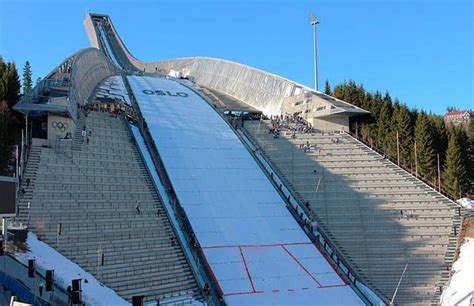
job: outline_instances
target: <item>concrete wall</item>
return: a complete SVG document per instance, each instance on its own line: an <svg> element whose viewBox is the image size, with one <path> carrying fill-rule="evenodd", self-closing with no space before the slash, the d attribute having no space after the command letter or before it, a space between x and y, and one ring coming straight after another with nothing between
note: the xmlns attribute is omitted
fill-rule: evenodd
<svg viewBox="0 0 474 306"><path fill-rule="evenodd" d="M310 118L309 121L313 126L315 128L321 130L328 131L332 131L339 130L348 131L349 129L349 117L344 115L332 115L332 116L316 118Z"/></svg>
<svg viewBox="0 0 474 306"><path fill-rule="evenodd" d="M332 114L332 104L316 96L306 97L302 95L292 97L286 98L283 103L283 112L290 114L299 113L301 117L308 121L317 129L327 131L341 130L348 131L349 129L349 113L336 114Z"/></svg>
<svg viewBox="0 0 474 306"><path fill-rule="evenodd" d="M48 115L47 136L49 140L54 140L58 138L64 138L69 131L72 137L73 136L75 127L75 123L71 118L60 116L52 115Z"/></svg>
<svg viewBox="0 0 474 306"><path fill-rule="evenodd" d="M282 109L283 113L293 114L297 112L304 118L309 120L309 118L316 116L327 115L331 115L331 106L333 105L326 101L315 96L296 95L296 96L286 98L283 102ZM319 111L318 108L322 108Z"/></svg>

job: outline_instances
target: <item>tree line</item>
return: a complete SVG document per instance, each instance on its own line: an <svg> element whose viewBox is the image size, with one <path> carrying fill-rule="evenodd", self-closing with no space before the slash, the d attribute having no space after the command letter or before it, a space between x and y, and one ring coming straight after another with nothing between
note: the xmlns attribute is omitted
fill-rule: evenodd
<svg viewBox="0 0 474 306"><path fill-rule="evenodd" d="M424 180L438 186L438 158L441 175L440 179L442 188L454 198L459 198L470 191L470 180L474 179L473 175L474 169L473 159L474 149L474 125L472 120L468 128L445 123L442 116L414 108L410 108L396 98L393 99L387 90L383 95L381 91L370 92L365 90L363 85L350 80L336 85L332 91L328 80L326 80L325 93L364 109L370 111L370 114L354 118L351 122L351 131L378 150L395 160L399 157L400 165L414 173Z"/></svg>
<svg viewBox="0 0 474 306"><path fill-rule="evenodd" d="M351 131L380 151L396 160L398 155L401 166L409 170L430 183L437 185L438 179L438 158L441 172L441 186L452 196L457 198L470 191L470 179L474 180L474 166L473 162L474 148L474 125L472 120L467 130L462 127L457 127L451 124L446 125L441 116L411 108L397 99L393 99L387 90L383 95L380 91L370 92L365 90L362 84L358 84L351 80L335 86L333 90L326 79L325 93L364 109L370 111L369 115L356 117L351 122ZM30 62L26 62L23 68L23 81L21 85L17 68L14 62L5 62L0 54L0 175L11 175L14 170L14 145L20 142L22 125L24 121L23 115L11 109L21 98L20 88L26 94L32 90L32 75Z"/></svg>
<svg viewBox="0 0 474 306"><path fill-rule="evenodd" d="M0 175L12 175L14 172L15 159L14 151L15 145L21 141L21 130L23 126L24 119L22 114L11 109L18 102L21 97L20 91L21 87L20 79L17 68L14 62L5 62L0 54ZM32 76L30 63L26 61L23 71L23 93L29 92L32 88Z"/></svg>

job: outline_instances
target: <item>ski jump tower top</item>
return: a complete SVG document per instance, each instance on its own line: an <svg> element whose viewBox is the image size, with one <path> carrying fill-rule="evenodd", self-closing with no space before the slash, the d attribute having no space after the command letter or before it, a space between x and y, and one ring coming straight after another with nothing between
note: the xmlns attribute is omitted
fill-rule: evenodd
<svg viewBox="0 0 474 306"><path fill-rule="evenodd" d="M314 127L324 130L348 130L350 117L370 113L367 111L285 78L252 67L221 59L205 57L193 57L173 59L146 63L139 60L132 55L126 47L115 28L109 16L100 14L87 14L84 23L92 46L106 51L115 63L125 70L167 74L173 70L184 76L191 76L197 84L226 94L243 102L268 115L292 114L298 113L312 123ZM108 42L100 39L105 32L111 38Z"/></svg>

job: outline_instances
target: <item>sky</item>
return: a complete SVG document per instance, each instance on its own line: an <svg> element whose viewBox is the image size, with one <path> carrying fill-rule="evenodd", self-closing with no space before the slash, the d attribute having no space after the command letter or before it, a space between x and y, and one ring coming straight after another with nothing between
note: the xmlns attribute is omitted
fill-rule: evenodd
<svg viewBox="0 0 474 306"><path fill-rule="evenodd" d="M215 1L107 0L0 0L0 55L7 61L14 61L21 69L27 59L31 63L34 79L45 76L65 58L80 49L90 46L83 24L86 11L110 15L122 39L134 56L144 61L153 61L179 57L200 56L216 57L238 62L277 74L308 86L314 87L313 66L313 34L308 15L313 11L321 21L317 28L319 86L321 91L327 78L332 85L352 79L371 91L387 91L410 106L443 115L448 105L463 109L474 107L474 0L285 0L225 0Z"/></svg>

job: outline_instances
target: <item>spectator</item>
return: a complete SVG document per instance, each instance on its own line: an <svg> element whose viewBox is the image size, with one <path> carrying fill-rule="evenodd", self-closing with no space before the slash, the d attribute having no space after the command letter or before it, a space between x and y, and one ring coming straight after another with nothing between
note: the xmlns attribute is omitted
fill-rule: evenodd
<svg viewBox="0 0 474 306"><path fill-rule="evenodd" d="M136 210L138 215L139 214L141 213L141 205L139 205L141 204L137 205Z"/></svg>
<svg viewBox="0 0 474 306"><path fill-rule="evenodd" d="M31 181L30 178L27 178L26 181L27 187L29 187Z"/></svg>

